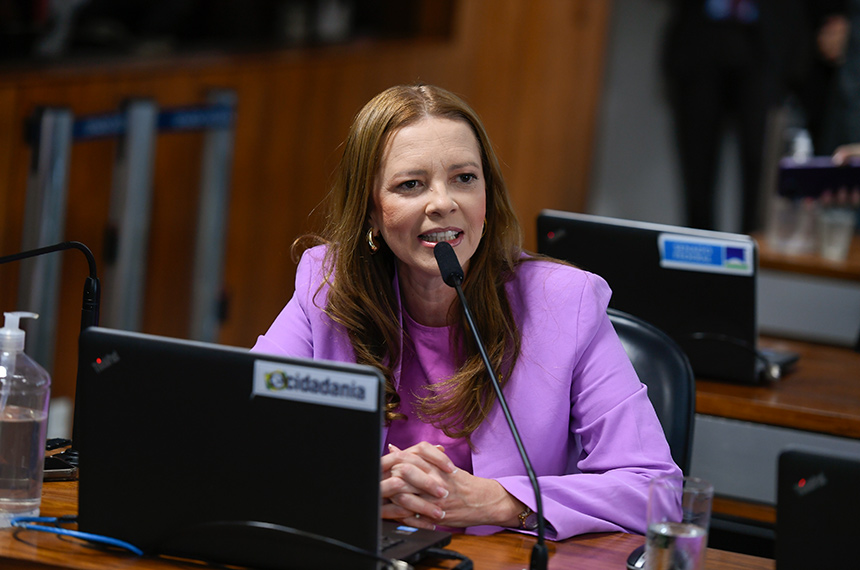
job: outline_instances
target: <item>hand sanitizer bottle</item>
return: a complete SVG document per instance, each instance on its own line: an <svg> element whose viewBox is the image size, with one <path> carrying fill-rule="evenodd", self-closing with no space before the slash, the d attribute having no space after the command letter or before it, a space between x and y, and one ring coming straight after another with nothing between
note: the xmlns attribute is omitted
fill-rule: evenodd
<svg viewBox="0 0 860 570"><path fill-rule="evenodd" d="M19 328L19 319L26 317L37 318L36 313L20 312L5 312L5 327L0 328L0 528L10 526L12 518L19 516L38 516L41 498L50 387L50 377L46 371L23 352L25 341L25 332Z"/></svg>

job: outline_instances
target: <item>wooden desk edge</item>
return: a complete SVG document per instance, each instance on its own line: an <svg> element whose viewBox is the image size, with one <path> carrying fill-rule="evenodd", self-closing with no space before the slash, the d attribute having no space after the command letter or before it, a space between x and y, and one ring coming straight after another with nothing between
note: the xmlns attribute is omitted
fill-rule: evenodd
<svg viewBox="0 0 860 570"><path fill-rule="evenodd" d="M764 269L842 280L860 282L860 235L853 236L849 251L849 256L845 261L837 262L827 260L816 254L788 254L777 251L770 247L765 235L756 233L751 236L757 241L759 249L759 268Z"/></svg>
<svg viewBox="0 0 860 570"><path fill-rule="evenodd" d="M721 418L741 421L833 436L860 439L860 419L856 416L849 416L815 410L808 410L800 408L776 407L753 403L745 398L711 394L697 391L696 400L696 413Z"/></svg>
<svg viewBox="0 0 860 570"><path fill-rule="evenodd" d="M199 567L196 563L151 557L141 558L86 548L78 543L42 533L33 533L25 542L14 539L12 530L0 530L0 568L18 570L46 569L63 570L100 570L108 567L121 568L125 570L172 569L192 566ZM623 568L629 553L644 542L643 536L624 533L584 534L561 542L548 542L550 553L550 566L554 568L575 567L579 570L602 570ZM455 535L449 548L470 557L478 568L485 570L519 570L527 565L535 538L529 535L509 531L490 536ZM42 512L45 517L76 513L77 509L77 482L47 482L43 488ZM707 566L709 570L774 570L775 564L773 560L718 550L708 549ZM449 563L433 567L429 563L417 565L419 569L453 568Z"/></svg>
<svg viewBox="0 0 860 570"><path fill-rule="evenodd" d="M700 414L855 439L860 438L860 354L848 347L838 347L802 341L763 336L760 340L761 346L800 353L800 362L782 379L773 384L749 385L703 379L696 379L696 412ZM805 398L817 389L823 397ZM839 405L831 406L837 397Z"/></svg>
<svg viewBox="0 0 860 570"><path fill-rule="evenodd" d="M713 501L712 508L713 513L727 516L738 519L771 525L775 525L776 521L776 510L774 506L725 497L716 496Z"/></svg>

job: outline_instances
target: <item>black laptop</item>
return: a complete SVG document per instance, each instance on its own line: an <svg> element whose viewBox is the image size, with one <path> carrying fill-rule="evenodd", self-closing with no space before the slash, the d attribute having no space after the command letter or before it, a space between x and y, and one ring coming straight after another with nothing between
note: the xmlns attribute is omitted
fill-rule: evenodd
<svg viewBox="0 0 860 570"><path fill-rule="evenodd" d="M381 566L374 556L415 562L426 548L448 544L451 534L381 523L379 484L384 382L380 373L372 367L262 355L242 349L93 327L80 334L75 444L80 452L79 530L124 540L150 553L262 568L330 569L335 568L375 569ZM383 538L383 527L394 532Z"/></svg>
<svg viewBox="0 0 860 570"><path fill-rule="evenodd" d="M797 359L797 355L762 350L757 345L758 336L756 300L758 253L756 243L750 236L544 209L537 219L538 252L569 262L603 277L613 290L610 307L638 316L664 331L682 347L698 377L752 384L768 377L777 377Z"/></svg>
<svg viewBox="0 0 860 570"><path fill-rule="evenodd" d="M784 451L779 456L778 471L776 541L776 570L843 569L860 567L860 559L855 541L860 533L860 455L851 456L808 449L795 448Z"/></svg>

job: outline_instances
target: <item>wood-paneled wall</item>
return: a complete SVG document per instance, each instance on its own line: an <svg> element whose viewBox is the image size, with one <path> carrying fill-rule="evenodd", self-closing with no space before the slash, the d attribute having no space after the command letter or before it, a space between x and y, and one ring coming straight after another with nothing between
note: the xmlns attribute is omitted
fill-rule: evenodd
<svg viewBox="0 0 860 570"><path fill-rule="evenodd" d="M239 95L225 267L229 312L220 336L221 343L249 347L291 296L295 267L288 250L294 238L313 227L313 212L324 198L341 144L354 114L369 98L390 85L417 81L441 85L464 96L481 115L494 142L526 234L526 247L535 248L535 219L541 208L583 210L586 199L609 11L609 0L458 0L450 39L362 43L245 55L186 56L157 61L104 62L0 72L0 254L20 250L29 149L23 137L23 123L38 105L68 106L77 116L113 111L128 97L151 97L163 108L203 102L207 87L232 88ZM190 285L202 135L186 133L160 134L157 144L152 218L143 331L179 337L188 336ZM115 142L105 140L76 143L72 153L65 237L85 242L101 260ZM58 319L54 395L73 394L81 290L87 266L74 252L63 254L63 291ZM0 309L11 310L16 306L17 268L7 265L0 267Z"/></svg>

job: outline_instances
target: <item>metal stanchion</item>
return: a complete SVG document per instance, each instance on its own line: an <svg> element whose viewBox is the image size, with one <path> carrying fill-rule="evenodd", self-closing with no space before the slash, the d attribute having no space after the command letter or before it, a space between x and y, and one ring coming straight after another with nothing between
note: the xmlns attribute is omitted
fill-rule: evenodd
<svg viewBox="0 0 860 570"><path fill-rule="evenodd" d="M110 286L106 288L102 316L103 322L107 327L136 331L140 330L145 286L152 197L152 177L158 119L158 108L154 101L143 99L134 99L126 102L123 107L125 127L119 141L114 168L108 223L104 282Z"/></svg>
<svg viewBox="0 0 860 570"><path fill-rule="evenodd" d="M236 95L232 90L214 90L208 94L208 107L170 110L163 112L159 121L161 130L205 130L205 136L201 172L201 182L198 212L191 298L189 338L216 343L222 314L224 249L229 198L229 185L232 168Z"/></svg>
<svg viewBox="0 0 860 570"><path fill-rule="evenodd" d="M63 241L70 153L72 144L73 116L69 109L45 107L37 110L33 118L29 135L32 148L32 158L26 193L25 214L21 250L30 250ZM40 320L27 325L27 353L47 369L51 371L53 363L58 299L61 261L61 256L44 256L21 261L18 301L18 306L40 314Z"/></svg>
<svg viewBox="0 0 860 570"><path fill-rule="evenodd" d="M212 90L203 106L159 110L158 105L150 99L131 99L117 112L75 118L67 108L40 108L32 119L31 138L33 158L28 186L22 249L31 249L63 241L70 156L72 143L116 137L118 146L114 168L105 245L104 288L101 325L128 330L141 330L152 200L152 181L157 133L161 131L205 131L193 274L190 338L216 342L221 318L224 249L233 150L236 93L229 90ZM42 319L28 331L28 353L49 369L53 362L59 281L60 256L45 256L22 262L18 306L40 313Z"/></svg>

